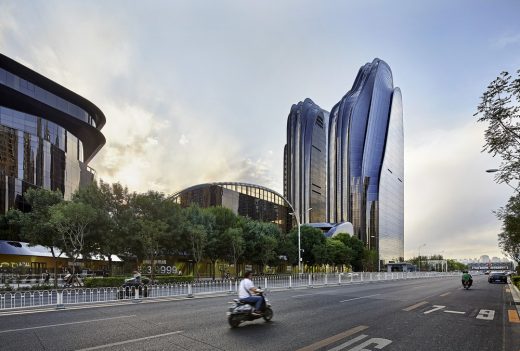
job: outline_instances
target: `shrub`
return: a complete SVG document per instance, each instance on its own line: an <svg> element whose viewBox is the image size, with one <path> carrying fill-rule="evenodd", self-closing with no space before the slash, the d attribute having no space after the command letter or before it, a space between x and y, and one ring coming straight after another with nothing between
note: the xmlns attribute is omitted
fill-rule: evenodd
<svg viewBox="0 0 520 351"><path fill-rule="evenodd" d="M104 287L118 287L124 284L125 278L123 277L88 277L83 280L84 286L89 288Z"/></svg>
<svg viewBox="0 0 520 351"><path fill-rule="evenodd" d="M519 289L520 287L520 276L511 276L511 278L510 278L513 284L517 286Z"/></svg>

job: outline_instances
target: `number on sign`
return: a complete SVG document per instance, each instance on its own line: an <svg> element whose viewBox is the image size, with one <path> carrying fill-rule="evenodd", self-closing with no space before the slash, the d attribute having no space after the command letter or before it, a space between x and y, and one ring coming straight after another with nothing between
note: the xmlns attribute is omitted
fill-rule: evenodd
<svg viewBox="0 0 520 351"><path fill-rule="evenodd" d="M371 338L363 343L349 350L350 351L370 351L373 349L364 348L374 344L373 348L377 349L382 349L386 346L390 344L392 341L387 339L377 338Z"/></svg>

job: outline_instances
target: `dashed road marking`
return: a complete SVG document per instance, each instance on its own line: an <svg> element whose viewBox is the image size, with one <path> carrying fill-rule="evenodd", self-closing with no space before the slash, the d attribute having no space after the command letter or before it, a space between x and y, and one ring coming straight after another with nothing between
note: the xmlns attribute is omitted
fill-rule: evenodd
<svg viewBox="0 0 520 351"><path fill-rule="evenodd" d="M509 322L514 323L520 323L520 319L517 310L515 310L511 309L513 310L508 310L508 312Z"/></svg>
<svg viewBox="0 0 520 351"><path fill-rule="evenodd" d="M405 311L410 311L414 309L429 303L427 301L423 301L423 302L418 303L414 305L408 307L402 310Z"/></svg>
<svg viewBox="0 0 520 351"><path fill-rule="evenodd" d="M442 312L448 313L457 314L465 314L465 312L458 311L446 310Z"/></svg>
<svg viewBox="0 0 520 351"><path fill-rule="evenodd" d="M370 327L361 325L356 327L352 328L341 333L325 339L321 340L310 345L297 350L298 351L314 351L327 346L342 339L355 334L364 330L368 329Z"/></svg>
<svg viewBox="0 0 520 351"><path fill-rule="evenodd" d="M380 295L382 294L373 294L375 295L371 295L360 297L344 300L338 301L341 303L355 300L367 298Z"/></svg>
<svg viewBox="0 0 520 351"><path fill-rule="evenodd" d="M78 350L76 351L89 351L107 348L114 346L118 346L127 344L144 340L147 340L161 337L173 335L178 334L184 332L182 331L173 331L175 332L163 333L165 334L154 335L146 337L134 339L118 342L102 345L94 347L86 348Z"/></svg>
<svg viewBox="0 0 520 351"><path fill-rule="evenodd" d="M440 295L442 297L446 296L450 294L450 292L445 293Z"/></svg>

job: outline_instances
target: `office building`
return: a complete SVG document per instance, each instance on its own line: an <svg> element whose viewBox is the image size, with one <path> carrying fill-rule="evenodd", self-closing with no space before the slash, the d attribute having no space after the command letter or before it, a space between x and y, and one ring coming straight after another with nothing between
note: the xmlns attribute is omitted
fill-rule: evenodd
<svg viewBox="0 0 520 351"><path fill-rule="evenodd" d="M105 117L99 108L81 96L9 58L0 53L0 214L13 207L23 210L28 210L22 196L28 188L37 187L61 191L66 199L70 199L72 194L79 186L92 182L95 172L87 165L104 144L106 140L100 130L105 123Z"/></svg>

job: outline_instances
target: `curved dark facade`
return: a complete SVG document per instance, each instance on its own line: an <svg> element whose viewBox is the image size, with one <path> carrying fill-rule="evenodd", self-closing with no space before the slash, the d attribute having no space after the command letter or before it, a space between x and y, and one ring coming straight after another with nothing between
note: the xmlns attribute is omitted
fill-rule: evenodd
<svg viewBox="0 0 520 351"><path fill-rule="evenodd" d="M4 213L9 208L16 206L23 209L23 194L29 187L41 187L53 190L60 190L67 200L80 185L91 183L95 172L87 164L105 143L105 138L100 131L106 120L100 109L84 98L9 58L0 53L0 213Z"/></svg>
<svg viewBox="0 0 520 351"><path fill-rule="evenodd" d="M366 243L368 247L379 251L380 259L384 261L395 260L404 256L404 187L403 180L404 158L401 92L398 88L394 89L391 70L385 62L376 58L372 63L367 63L360 69L352 88L332 110L329 119L328 164L328 221L334 223L350 221L354 228L354 234Z"/></svg>
<svg viewBox="0 0 520 351"><path fill-rule="evenodd" d="M273 190L260 186L252 184L232 182L216 182L196 185L185 189L170 196L183 207L187 207L193 203L197 204L201 207L205 208L213 206L222 206L230 209L236 214L256 220L266 222L271 222L277 224L282 231L286 232L290 230L290 218L289 211L283 196Z"/></svg>
<svg viewBox="0 0 520 351"><path fill-rule="evenodd" d="M284 150L284 195L290 201L299 217L301 223L318 222L324 222L327 216L326 199L327 135L327 126L328 112L322 109L309 98L292 106L287 121L287 143Z"/></svg>

